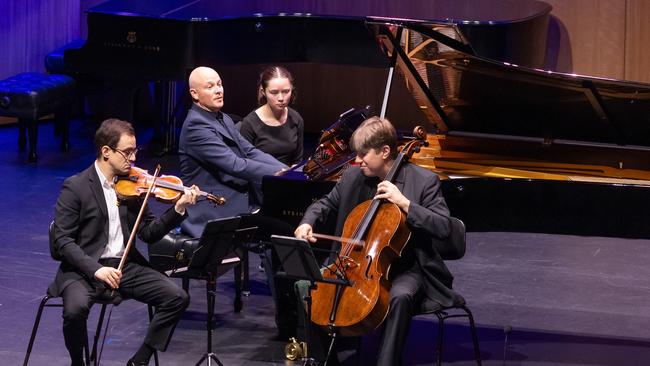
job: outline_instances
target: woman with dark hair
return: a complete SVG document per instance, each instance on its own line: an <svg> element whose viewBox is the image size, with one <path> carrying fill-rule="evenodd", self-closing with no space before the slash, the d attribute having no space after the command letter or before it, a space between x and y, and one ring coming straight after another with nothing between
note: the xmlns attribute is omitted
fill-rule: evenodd
<svg viewBox="0 0 650 366"><path fill-rule="evenodd" d="M303 141L304 123L300 113L288 106L294 101L296 96L293 77L286 68L279 66L270 66L262 71L258 83L258 101L259 107L253 111L242 120L239 133L257 148L273 156L283 163L290 166L301 161L303 157Z"/></svg>

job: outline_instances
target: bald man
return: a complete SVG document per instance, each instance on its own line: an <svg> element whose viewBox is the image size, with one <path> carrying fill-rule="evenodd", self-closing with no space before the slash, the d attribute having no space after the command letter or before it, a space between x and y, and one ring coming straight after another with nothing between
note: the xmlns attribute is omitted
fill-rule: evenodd
<svg viewBox="0 0 650 366"><path fill-rule="evenodd" d="M179 146L179 154L182 179L188 184L195 184L212 193L223 197L227 200L225 205L216 209L207 201L200 202L188 209L188 217L181 226L185 232L194 237L200 236L207 221L213 219L233 216L254 211L261 203L261 184L263 175L272 175L288 167L270 155L258 150L239 134L230 116L221 112L224 102L224 90L220 76L216 71L208 67L198 67L191 72L189 79L189 91L194 104L188 112L181 131Z"/></svg>
<svg viewBox="0 0 650 366"><path fill-rule="evenodd" d="M197 67L189 76L189 90L194 103L187 115L180 135L179 154L182 178L188 184L195 184L212 193L225 197L227 201L224 206L216 208L209 202L201 201L187 209L188 217L182 224L182 229L188 234L194 237L200 236L207 221L217 218L229 217L254 212L261 203L261 183L264 176L274 174L288 167L270 155L255 148L239 133L230 117L221 112L224 102L224 90L221 78L215 70L207 67ZM263 257L268 281L276 309L275 317L279 338L286 340L294 334L297 319L295 297L293 293L293 281L274 277L275 270L279 265L277 256L268 249ZM272 234L291 236L294 229L282 220L258 215L245 215L245 225L258 227L256 232L258 239L267 239Z"/></svg>

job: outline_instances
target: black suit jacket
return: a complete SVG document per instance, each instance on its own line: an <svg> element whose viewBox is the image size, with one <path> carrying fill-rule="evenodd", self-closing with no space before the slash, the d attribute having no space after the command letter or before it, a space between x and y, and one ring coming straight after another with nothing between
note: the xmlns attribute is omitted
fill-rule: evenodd
<svg viewBox="0 0 650 366"><path fill-rule="evenodd" d="M51 256L61 263L54 282L49 290L51 294L59 296L68 284L83 278L90 281L94 278L94 274L101 266L99 259L108 242L108 213L100 179L93 164L84 171L65 180L56 204L52 239L50 243ZM141 240L150 243L160 240L167 232L180 224L184 217L178 214L173 206L157 219L147 209L139 225L138 235ZM127 202L121 202L119 208L122 231L126 243L134 226L142 201L137 199ZM134 246L129 254L128 260L144 265L149 264Z"/></svg>
<svg viewBox="0 0 650 366"><path fill-rule="evenodd" d="M448 245L446 239L450 232L449 210L442 195L440 181L435 173L407 162L401 167L394 182L403 195L411 201L406 222L412 233L400 259L394 262L390 271L391 278L406 270L414 270L420 272L425 280L424 286L425 300L422 304L422 310L434 310L443 306L449 306L463 302L462 298L452 290L453 277L444 263L439 253L443 246ZM351 211L360 203L373 197L376 191L376 186L380 181L376 178L366 178L358 167L349 167L332 191L307 209L301 223L308 223L313 226L316 222L325 222L330 215L336 215L336 235L341 235L346 219Z"/></svg>

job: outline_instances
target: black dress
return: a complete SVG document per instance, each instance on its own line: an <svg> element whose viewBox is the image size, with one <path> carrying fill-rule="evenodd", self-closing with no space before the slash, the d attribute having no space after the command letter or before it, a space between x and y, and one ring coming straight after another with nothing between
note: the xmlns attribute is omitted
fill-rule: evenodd
<svg viewBox="0 0 650 366"><path fill-rule="evenodd" d="M264 123L254 111L248 114L242 121L239 127L241 135L257 148L273 156L283 163L290 166L301 161L303 157L303 143L304 123L302 118L298 112L291 108L288 108L288 114L286 122L282 125L278 126L270 126Z"/></svg>

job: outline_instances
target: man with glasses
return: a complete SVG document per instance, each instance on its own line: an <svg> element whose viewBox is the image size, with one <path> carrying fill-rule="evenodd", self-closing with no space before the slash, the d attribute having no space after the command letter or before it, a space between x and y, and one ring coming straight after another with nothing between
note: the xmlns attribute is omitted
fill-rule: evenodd
<svg viewBox="0 0 650 366"><path fill-rule="evenodd" d="M140 147L136 147L132 149L130 147L126 150L121 150L116 148L108 147L110 148L114 151L120 154L125 160L130 161L135 160L135 158L140 149Z"/></svg>
<svg viewBox="0 0 650 366"><path fill-rule="evenodd" d="M114 183L117 177L128 174L137 154L136 139L133 127L127 122L116 119L108 119L101 124L95 135L96 161L84 171L65 180L56 204L52 238L50 250L53 258L61 263L55 280L47 291L50 295L63 297L63 331L66 346L70 354L73 366L84 365L83 348L87 342L86 323L90 307L99 299L113 292L123 298L132 298L153 306L156 310L143 343L126 365L147 365L154 350L165 351L175 327L188 303L187 294L167 277L151 268L146 260L134 246L131 250L122 271L116 270L125 250L125 245L133 229L143 200L120 201L116 195ZM158 218L146 210L137 229L138 237L149 244L160 240L166 233L180 224L187 215L186 208L196 203L199 190L195 185L184 192L176 203Z"/></svg>

